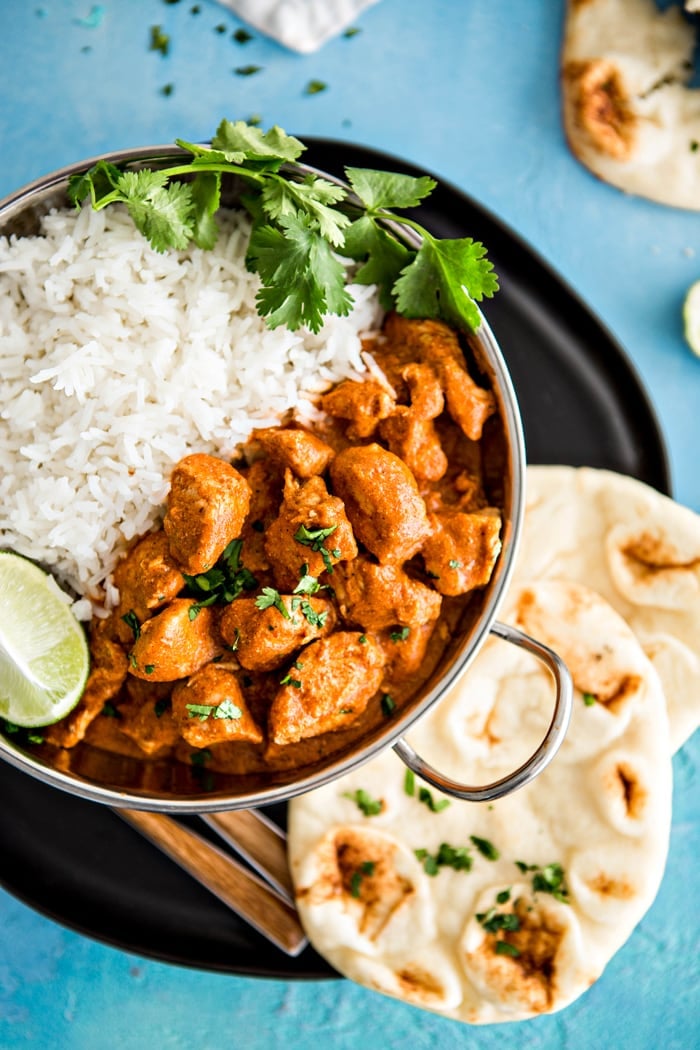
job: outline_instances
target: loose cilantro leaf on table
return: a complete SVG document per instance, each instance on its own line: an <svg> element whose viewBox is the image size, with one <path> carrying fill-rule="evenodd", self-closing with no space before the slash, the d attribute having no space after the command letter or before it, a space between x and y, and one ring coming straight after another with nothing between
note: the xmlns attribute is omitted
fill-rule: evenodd
<svg viewBox="0 0 700 1050"><path fill-rule="evenodd" d="M348 315L354 302L347 288L348 270L341 256L357 263L352 281L377 285L382 306L414 318L438 318L467 331L478 329L481 318L476 303L494 294L499 285L482 244L469 238L439 240L403 210L415 210L437 185L431 177L346 167L347 186L301 169L297 163L306 146L277 126L263 132L255 122L222 120L210 145L176 139L183 156L153 169L125 170L103 161L69 179L69 198L77 206L88 197L94 210L122 202L138 228L157 251L186 248L192 243L205 250L214 246L217 234L216 214L220 206L222 175L239 176L247 186L242 201L253 220L246 265L262 280L256 306L270 328L282 325L295 330L304 324L317 333L327 314ZM159 35L156 42L160 50L167 45Z"/></svg>

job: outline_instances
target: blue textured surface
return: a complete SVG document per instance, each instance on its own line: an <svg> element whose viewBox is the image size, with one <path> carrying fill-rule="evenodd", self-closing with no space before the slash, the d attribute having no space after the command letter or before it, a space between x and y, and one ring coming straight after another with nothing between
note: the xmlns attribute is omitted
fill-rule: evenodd
<svg viewBox="0 0 700 1050"><path fill-rule="evenodd" d="M260 116L300 136L315 135L372 145L425 167L468 192L520 232L569 281L626 347L649 391L668 441L677 498L700 511L697 451L700 444L700 364L683 345L679 311L685 288L700 275L700 217L629 198L591 178L568 154L560 127L557 65L563 4L552 0L384 0L362 14L358 36L337 38L315 55L300 57L259 36L243 46L230 38L238 19L209 0L193 15L191 0L117 0L94 6L86 0L0 0L0 196L64 164L108 150L181 138L206 139L222 117ZM400 1004L343 981L300 983L237 978L189 971L136 958L67 931L0 892L0 1046L119 1050L245 1047L249 1050L283 1046L305 1050L322 1042L335 1048L433 1047L594 1048L687 1050L700 1045L698 876L700 814L697 770L700 748L697 738L675 758L675 808L669 864L658 898L647 916L595 986L566 1012L513 1026L470 1029ZM168 57L149 50L149 28L159 23L172 37ZM327 82L327 90L310 97L304 88L312 78ZM232 71L249 63L263 68L247 78Z"/></svg>

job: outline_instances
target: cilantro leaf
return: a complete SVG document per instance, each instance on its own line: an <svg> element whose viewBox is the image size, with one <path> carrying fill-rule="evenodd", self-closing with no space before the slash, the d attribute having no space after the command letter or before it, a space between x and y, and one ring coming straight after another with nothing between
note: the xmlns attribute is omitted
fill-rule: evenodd
<svg viewBox="0 0 700 1050"><path fill-rule="evenodd" d="M223 152L231 163L241 164L245 160L265 161L273 170L277 170L285 161L290 162L296 161L306 148L302 142L292 136L288 135L279 126L274 126L265 133L258 127L242 121L234 122L224 119L220 124L211 143L213 149Z"/></svg>
<svg viewBox="0 0 700 1050"><path fill-rule="evenodd" d="M377 284L379 291L380 300L385 309L391 309L394 303L392 290L401 272L412 260L415 254L373 219L365 215L353 222L346 231L342 254L364 264L359 267L353 278L358 284Z"/></svg>
<svg viewBox="0 0 700 1050"><path fill-rule="evenodd" d="M298 327L298 323L305 324L315 333L322 327L324 314L330 312L345 316L351 311L352 299L345 287L345 272L341 262L333 255L330 245L305 217L285 215L278 220L280 229L267 225L254 228L248 248L249 266L260 274L263 285L257 296L259 311L267 319L270 327L286 324L291 328Z"/></svg>
<svg viewBox="0 0 700 1050"><path fill-rule="evenodd" d="M191 184L192 198L194 208L193 225L193 238L197 246L204 249L212 249L216 243L218 232L215 215L220 203L221 174L213 172L199 172Z"/></svg>
<svg viewBox="0 0 700 1050"><path fill-rule="evenodd" d="M453 240L438 240L426 235L415 258L402 272L394 287L398 310L408 318L439 317L450 324L475 330L480 326L480 315L475 303L493 295L498 288L498 282L483 245L468 238Z"/></svg>
<svg viewBox="0 0 700 1050"><path fill-rule="evenodd" d="M415 177L404 174L349 167L345 167L345 174L352 188L368 210L373 211L387 209L415 207L436 188L437 182L428 176Z"/></svg>
<svg viewBox="0 0 700 1050"><path fill-rule="evenodd" d="M271 587L267 586L262 588L262 592L255 600L255 606L260 610L264 610L271 607L275 607L282 615L286 620L291 620L291 616L285 605L279 592Z"/></svg>
<svg viewBox="0 0 700 1050"><path fill-rule="evenodd" d="M343 793L343 797L348 799L354 802L366 817L377 815L382 812L384 805L383 800L372 798L365 789L357 789L356 791Z"/></svg>
<svg viewBox="0 0 700 1050"><path fill-rule="evenodd" d="M285 180L270 181L262 188L261 197L264 211L272 218L277 220L288 215L306 215L310 220L315 220L322 235L332 244L337 247L343 243L344 237L343 231L350 223L350 218L333 207L346 196L346 190L323 178L307 174L303 181Z"/></svg>
<svg viewBox="0 0 700 1050"><path fill-rule="evenodd" d="M134 172L125 172L120 175L117 188L137 228L149 241L156 251L163 252L170 248L183 249L187 247L193 235L193 216L194 210L191 185L179 182L170 182L166 187L167 177L166 172L144 169Z"/></svg>

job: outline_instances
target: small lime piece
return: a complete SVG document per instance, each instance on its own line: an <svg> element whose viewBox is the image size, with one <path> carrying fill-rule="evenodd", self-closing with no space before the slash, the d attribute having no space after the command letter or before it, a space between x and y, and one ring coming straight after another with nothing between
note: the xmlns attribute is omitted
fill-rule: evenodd
<svg viewBox="0 0 700 1050"><path fill-rule="evenodd" d="M700 356L700 281L696 281L688 290L683 305L683 318L685 339L691 349L696 355Z"/></svg>
<svg viewBox="0 0 700 1050"><path fill-rule="evenodd" d="M84 630L73 615L54 579L27 559L9 552L0 552L0 716L21 727L40 727L59 721L75 707L83 692L89 669L89 653Z"/></svg>

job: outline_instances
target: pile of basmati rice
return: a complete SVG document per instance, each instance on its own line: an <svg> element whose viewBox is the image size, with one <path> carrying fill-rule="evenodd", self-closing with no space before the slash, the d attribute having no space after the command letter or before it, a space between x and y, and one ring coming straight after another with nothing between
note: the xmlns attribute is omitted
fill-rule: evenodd
<svg viewBox="0 0 700 1050"><path fill-rule="evenodd" d="M116 596L107 579L128 541L150 529L162 514L172 465L193 450L230 458L253 427L274 425L292 408L302 420L313 416L313 398L337 381L365 372L359 335L381 322L374 288L354 286L355 310L348 318L329 317L320 334L267 328L254 306L259 279L244 268L249 226L245 215L226 215L216 249L159 254L152 250L120 207L97 212L87 209L52 213L44 219L41 236L0 240L0 545L36 560L84 598L110 605ZM85 599L75 605L77 615L88 619L93 608Z"/></svg>

